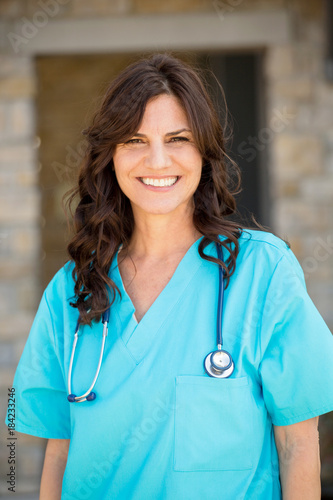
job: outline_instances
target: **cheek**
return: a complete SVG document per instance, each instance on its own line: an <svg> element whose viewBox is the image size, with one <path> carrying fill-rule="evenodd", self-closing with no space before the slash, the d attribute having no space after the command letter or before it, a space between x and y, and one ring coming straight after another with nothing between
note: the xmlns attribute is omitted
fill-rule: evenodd
<svg viewBox="0 0 333 500"><path fill-rule="evenodd" d="M126 178L128 175L129 166L128 168L128 162L125 161L124 158L114 157L114 168L116 177L119 184L126 182Z"/></svg>
<svg viewBox="0 0 333 500"><path fill-rule="evenodd" d="M191 165L191 169L193 173L199 181L201 177L202 169L202 164L203 162L201 156L197 153L192 155L191 162L189 162L189 165Z"/></svg>
<svg viewBox="0 0 333 500"><path fill-rule="evenodd" d="M174 162L180 164L184 170L194 174L201 171L202 165L202 158L196 149L193 148L181 151L177 152L179 153L174 157Z"/></svg>
<svg viewBox="0 0 333 500"><path fill-rule="evenodd" d="M121 178L125 180L125 178L131 176L132 171L134 170L136 166L140 161L140 156L138 152L134 152L126 151L128 152L123 152L113 157L114 167L117 179L122 179Z"/></svg>
<svg viewBox="0 0 333 500"><path fill-rule="evenodd" d="M128 190L126 180L126 175L124 170L123 167L118 164L117 167L115 164L115 176L119 187L122 192L127 196L127 192Z"/></svg>
<svg viewBox="0 0 333 500"><path fill-rule="evenodd" d="M196 148L193 148L191 152L188 154L188 158L189 162L193 167L193 168L197 170L201 170L202 166L203 160L199 152Z"/></svg>

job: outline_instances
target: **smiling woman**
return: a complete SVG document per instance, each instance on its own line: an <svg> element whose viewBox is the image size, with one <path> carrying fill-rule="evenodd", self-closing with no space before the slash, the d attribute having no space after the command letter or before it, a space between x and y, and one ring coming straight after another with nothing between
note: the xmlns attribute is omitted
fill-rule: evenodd
<svg viewBox="0 0 333 500"><path fill-rule="evenodd" d="M269 232L245 229L227 218L235 211L238 169L226 156L223 131L202 80L195 70L169 54L156 54L133 63L112 82L90 127L85 132L88 145L71 201L78 199L74 217L75 233L68 247L70 261L57 273L45 291L14 379L17 402L16 430L48 439L41 485L40 500L147 500L212 500L221 497L227 500L320 500L320 468L317 424L319 415L333 410L333 338L307 293L301 267L287 244Z"/></svg>
<svg viewBox="0 0 333 500"><path fill-rule="evenodd" d="M194 69L177 59L164 54L136 62L124 70L111 84L89 128L84 131L88 141L87 153L80 171L78 187L74 189L70 202L81 200L75 211L75 235L68 247L69 253L75 263L75 303L85 324L99 318L109 305L119 291L109 276L109 266L121 244L121 257L130 259L135 270L133 245L137 236L149 223L150 231L166 251L166 237L171 249L178 248L173 244L185 240L178 257L183 256L188 247L201 236L205 235L199 246L200 257L216 262L217 258L204 254L205 247L213 241L218 242L220 234L226 237L221 243L226 252L225 262L219 262L224 267L227 284L234 270L238 249L239 225L226 218L236 210L234 194L238 192L240 182L238 166L226 155L224 135L215 110L202 81ZM141 247L139 254L148 255L153 246L151 240L148 245L135 243ZM178 259L167 274L171 277Z"/></svg>

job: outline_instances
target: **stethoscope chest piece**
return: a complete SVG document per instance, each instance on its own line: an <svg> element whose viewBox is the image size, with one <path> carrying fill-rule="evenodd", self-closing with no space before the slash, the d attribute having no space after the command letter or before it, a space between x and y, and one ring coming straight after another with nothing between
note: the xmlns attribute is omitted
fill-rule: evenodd
<svg viewBox="0 0 333 500"><path fill-rule="evenodd" d="M204 367L206 372L210 377L219 378L227 378L233 373L234 369L234 363L230 354L226 351L219 349L208 354L205 358L204 363Z"/></svg>

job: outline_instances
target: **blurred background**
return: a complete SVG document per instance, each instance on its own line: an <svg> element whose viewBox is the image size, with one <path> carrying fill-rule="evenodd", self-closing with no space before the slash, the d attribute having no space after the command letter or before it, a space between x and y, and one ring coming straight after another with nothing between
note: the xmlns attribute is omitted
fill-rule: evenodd
<svg viewBox="0 0 333 500"><path fill-rule="evenodd" d="M312 0L0 0L0 160L0 417L1 435L0 460L1 478L0 497L11 498L6 481L8 466L7 429L4 424L9 388L43 290L51 278L67 259L65 249L68 236L61 198L71 186L81 160L84 143L82 133L110 80L133 60L156 51L168 50L203 69L215 103L223 120L223 101L212 72L223 86L232 118L234 134L230 154L242 168L243 191L238 200L241 213L246 217L252 212L260 222L288 241L302 266L310 295L332 331L333 328L333 1ZM17 460L16 499L37 499L45 444L44 440L19 434L16 448ZM333 498L333 415L324 415L320 422L323 498Z"/></svg>

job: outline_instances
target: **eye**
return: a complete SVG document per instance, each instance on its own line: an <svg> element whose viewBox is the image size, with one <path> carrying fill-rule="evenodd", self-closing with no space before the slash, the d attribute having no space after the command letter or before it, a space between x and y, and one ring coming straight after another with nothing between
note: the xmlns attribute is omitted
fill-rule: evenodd
<svg viewBox="0 0 333 500"><path fill-rule="evenodd" d="M125 145L126 144L134 144L143 142L140 140L142 139L137 138L135 139L133 139L126 141Z"/></svg>
<svg viewBox="0 0 333 500"><path fill-rule="evenodd" d="M178 137L173 137L171 140L171 141L176 142L188 142L189 140L188 138L180 136L176 136Z"/></svg>

